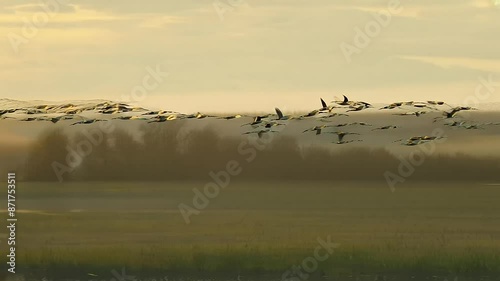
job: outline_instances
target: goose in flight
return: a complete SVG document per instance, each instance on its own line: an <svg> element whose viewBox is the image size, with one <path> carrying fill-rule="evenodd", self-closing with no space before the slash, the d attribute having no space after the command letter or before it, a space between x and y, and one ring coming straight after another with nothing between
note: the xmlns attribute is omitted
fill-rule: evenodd
<svg viewBox="0 0 500 281"><path fill-rule="evenodd" d="M410 139L406 140L406 141L402 143L402 145L409 146L414 146L419 145L424 143L423 141L418 139L412 140L413 139Z"/></svg>
<svg viewBox="0 0 500 281"><path fill-rule="evenodd" d="M413 146L418 145L423 143L423 142L420 137L412 137L408 139L400 139L393 142L403 142L400 144L408 146Z"/></svg>
<svg viewBox="0 0 500 281"><path fill-rule="evenodd" d="M127 112L127 111L119 109L120 108L111 108L107 109L99 110L96 112L103 114L115 114L120 113Z"/></svg>
<svg viewBox="0 0 500 281"><path fill-rule="evenodd" d="M5 110L0 110L0 116L3 116L5 114L12 113L16 112L17 109L3 109Z"/></svg>
<svg viewBox="0 0 500 281"><path fill-rule="evenodd" d="M338 141L333 143L340 144L346 144L356 142L361 142L364 140L359 140L359 139L357 140L350 140L346 141L342 140L341 142L340 140Z"/></svg>
<svg viewBox="0 0 500 281"><path fill-rule="evenodd" d="M415 136L405 140L403 139L402 139L394 141L395 142L405 141L402 143L403 145L412 146L422 144L426 142L444 138L445 137L431 136Z"/></svg>
<svg viewBox="0 0 500 281"><path fill-rule="evenodd" d="M269 133L278 133L278 131L274 131L269 129L268 130L264 130L252 131L246 132L242 134L244 135L257 134L258 138L262 138L263 135Z"/></svg>
<svg viewBox="0 0 500 281"><path fill-rule="evenodd" d="M360 111L369 108L373 107L372 106L371 104L364 102L353 102L355 103L351 103L349 107L350 109L345 112Z"/></svg>
<svg viewBox="0 0 500 281"><path fill-rule="evenodd" d="M489 125L487 124L468 124L464 121L459 121L461 122L455 121L451 122L453 123L445 123L444 125L448 126L453 127L463 128L468 130L473 129L485 129L480 126L482 125Z"/></svg>
<svg viewBox="0 0 500 281"><path fill-rule="evenodd" d="M426 136L418 136L410 138L412 140L416 140L429 141L439 139L443 138L442 137L434 136L430 136L424 135Z"/></svg>
<svg viewBox="0 0 500 281"><path fill-rule="evenodd" d="M20 111L28 115L42 114L46 113L48 113L44 110L29 108L22 108L15 111Z"/></svg>
<svg viewBox="0 0 500 281"><path fill-rule="evenodd" d="M345 112L349 112L360 111L366 108L362 105L353 106L355 105L349 107L351 108Z"/></svg>
<svg viewBox="0 0 500 281"><path fill-rule="evenodd" d="M451 123L446 123L443 125L453 127L457 127L461 126L465 124L465 121L454 121Z"/></svg>
<svg viewBox="0 0 500 281"><path fill-rule="evenodd" d="M353 142L358 141L363 141L361 140L353 140L345 141L344 138L345 136L350 135L361 135L357 133L344 132L340 131L335 131L337 132L326 132L332 134L336 134L338 138L338 141L334 143L339 144L344 144Z"/></svg>
<svg viewBox="0 0 500 281"><path fill-rule="evenodd" d="M290 116L285 116L280 109L276 107L275 110L277 114L277 116L278 116L276 120L290 120L294 118Z"/></svg>
<svg viewBox="0 0 500 281"><path fill-rule="evenodd" d="M218 119L222 119L229 120L238 119L244 117L243 115L237 114L236 115L226 116L218 117Z"/></svg>
<svg viewBox="0 0 500 281"><path fill-rule="evenodd" d="M72 124L69 126L76 125L85 125L92 124L98 122L106 121L108 120L98 119L84 119L86 120L79 121Z"/></svg>
<svg viewBox="0 0 500 281"><path fill-rule="evenodd" d="M477 109L470 107L461 106L453 108L452 109L451 111L444 111L443 113L443 117L436 117L434 121L435 122L441 119L450 119L455 117L455 115L461 111L477 110Z"/></svg>
<svg viewBox="0 0 500 281"><path fill-rule="evenodd" d="M427 113L427 111L413 111L415 112L411 111L413 112L397 113L396 113L392 115L407 116L413 116L420 117L422 115Z"/></svg>
<svg viewBox="0 0 500 281"><path fill-rule="evenodd" d="M149 120L148 118L137 116L121 116L117 117L113 118L113 119L124 120Z"/></svg>
<svg viewBox="0 0 500 281"><path fill-rule="evenodd" d="M172 111L158 110L160 111L149 111L142 114L143 115L158 115L169 114L176 113Z"/></svg>
<svg viewBox="0 0 500 281"><path fill-rule="evenodd" d="M178 119L178 116L176 114L172 114L167 116L165 115L159 115L155 116L148 121L147 123L162 122L168 121L172 121Z"/></svg>
<svg viewBox="0 0 500 281"><path fill-rule="evenodd" d="M378 110L393 109L398 108L402 106L403 104L403 102L396 102L394 103L393 103L389 105L383 107Z"/></svg>
<svg viewBox="0 0 500 281"><path fill-rule="evenodd" d="M333 122L330 120L329 119L336 116L349 116L349 115L341 113L331 113L333 114L329 114L325 116L318 117L319 119L319 121L324 122Z"/></svg>
<svg viewBox="0 0 500 281"><path fill-rule="evenodd" d="M85 110L80 109L70 108L66 109L63 112L63 113L68 114L78 114L83 112Z"/></svg>
<svg viewBox="0 0 500 281"><path fill-rule="evenodd" d="M318 110L321 111L326 111L330 112L335 108L332 106L328 106L326 102L321 98L320 99L322 107Z"/></svg>
<svg viewBox="0 0 500 281"><path fill-rule="evenodd" d="M332 113L324 116L318 117L324 119L340 116L349 116L348 114L338 113Z"/></svg>
<svg viewBox="0 0 500 281"><path fill-rule="evenodd" d="M419 138L424 141L429 141L434 140L441 139L444 137L432 136L423 136Z"/></svg>
<svg viewBox="0 0 500 281"><path fill-rule="evenodd" d="M366 107L364 108L369 108L373 107L371 104L363 101L359 101L354 103L356 105L362 105Z"/></svg>
<svg viewBox="0 0 500 281"><path fill-rule="evenodd" d="M203 119L211 117L215 117L216 116L206 115L199 112L198 113L185 116L184 117L184 118L191 119Z"/></svg>
<svg viewBox="0 0 500 281"><path fill-rule="evenodd" d="M338 127L336 128L344 127L349 125L349 123L340 123L342 124L332 125L332 127Z"/></svg>
<svg viewBox="0 0 500 281"><path fill-rule="evenodd" d="M267 117L264 116L258 116L254 117L253 121L249 123L241 125L242 127L245 126L249 125L252 126L257 126L263 123L263 119Z"/></svg>
<svg viewBox="0 0 500 281"><path fill-rule="evenodd" d="M473 129L485 129L479 126L481 125L475 124L466 124L461 127L468 130Z"/></svg>
<svg viewBox="0 0 500 281"><path fill-rule="evenodd" d="M431 136L415 136L417 137L412 137L408 139L407 139L405 143L402 144L407 145L417 145L422 144L426 142L435 140L440 139L444 138L443 137Z"/></svg>
<svg viewBox="0 0 500 281"><path fill-rule="evenodd" d="M402 102L402 105L407 106L411 106L417 108L428 108L433 110L437 110L436 108L429 106L432 104L428 102L423 102L409 101L405 101L407 102ZM435 104L441 103L436 101ZM431 101L431 102L435 103L432 101Z"/></svg>
<svg viewBox="0 0 500 281"><path fill-rule="evenodd" d="M18 121L28 122L35 121L41 121L40 118L41 117L26 117L28 118L19 119Z"/></svg>
<svg viewBox="0 0 500 281"><path fill-rule="evenodd" d="M300 118L311 117L316 116L319 112L319 110L314 110L312 111L307 114L300 117Z"/></svg>
<svg viewBox="0 0 500 281"><path fill-rule="evenodd" d="M273 128L271 127L281 126L285 126L285 124L274 122L266 122L264 126L264 128L269 129Z"/></svg>
<svg viewBox="0 0 500 281"><path fill-rule="evenodd" d="M346 106L351 104L351 103L347 97L348 96L343 95L343 101L332 101L335 103L339 105L341 105Z"/></svg>
<svg viewBox="0 0 500 281"><path fill-rule="evenodd" d="M433 105L446 105L446 103L442 101L427 101L428 104Z"/></svg>
<svg viewBox="0 0 500 281"><path fill-rule="evenodd" d="M426 103L413 103L413 107L420 108L430 108L428 104Z"/></svg>
<svg viewBox="0 0 500 281"><path fill-rule="evenodd" d="M348 125L353 125L368 126L372 126L372 125L365 122L355 122L351 123Z"/></svg>
<svg viewBox="0 0 500 281"><path fill-rule="evenodd" d="M73 119L74 117L74 115L60 115L62 116L52 117L46 116L38 117L37 120L40 121L49 121L55 124L56 123L62 120L66 120Z"/></svg>
<svg viewBox="0 0 500 281"><path fill-rule="evenodd" d="M331 125L331 127L343 127L356 125L365 126L371 126L373 125L363 122L355 122L353 123L343 123L335 125Z"/></svg>
<svg viewBox="0 0 500 281"><path fill-rule="evenodd" d="M311 128L307 129L304 131L303 132L303 133L315 131L316 133L316 135L320 135L322 132L322 130L328 127L332 127L333 126L325 125L321 125L319 126L315 126Z"/></svg>
<svg viewBox="0 0 500 281"><path fill-rule="evenodd" d="M372 131L381 130L386 130L399 128L397 126L391 125L386 125L388 126L384 126L378 127L373 129Z"/></svg>

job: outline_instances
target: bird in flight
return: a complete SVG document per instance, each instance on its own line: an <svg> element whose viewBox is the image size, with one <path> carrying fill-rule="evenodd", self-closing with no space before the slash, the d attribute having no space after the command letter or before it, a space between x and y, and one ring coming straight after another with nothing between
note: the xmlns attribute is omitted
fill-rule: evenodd
<svg viewBox="0 0 500 281"><path fill-rule="evenodd" d="M262 138L264 134L271 133L278 133L278 131L274 131L269 129L265 130L251 131L243 133L243 135L257 134L258 138Z"/></svg>
<svg viewBox="0 0 500 281"><path fill-rule="evenodd" d="M373 129L372 131L381 130L386 130L399 128L397 126L391 125L386 125L388 126L384 126L378 127Z"/></svg>
<svg viewBox="0 0 500 281"><path fill-rule="evenodd" d="M277 119L275 120L290 120L294 118L291 116L285 116L280 109L276 107L275 110L277 114Z"/></svg>
<svg viewBox="0 0 500 281"><path fill-rule="evenodd" d="M344 138L345 136L350 135L361 135L358 133L354 133L339 131L335 131L337 132L326 132L332 134L336 134L338 139L336 143L335 141L334 143L339 144L345 144L353 142L361 141L363 140L351 140L345 141Z"/></svg>
<svg viewBox="0 0 500 281"><path fill-rule="evenodd" d="M86 119L79 121L72 124L70 125L87 125L96 123L98 122L107 121L109 120L97 119Z"/></svg>

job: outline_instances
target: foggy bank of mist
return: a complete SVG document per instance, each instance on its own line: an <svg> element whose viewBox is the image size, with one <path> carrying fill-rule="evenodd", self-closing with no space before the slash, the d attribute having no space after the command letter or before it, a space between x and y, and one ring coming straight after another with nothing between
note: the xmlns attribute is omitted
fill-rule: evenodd
<svg viewBox="0 0 500 281"><path fill-rule="evenodd" d="M182 121L162 124L150 124L139 127L140 137L118 127L110 133L102 135L102 140L92 145L90 153L82 158L78 166L71 166L68 160L69 151L77 151L77 147L83 143L90 143L88 136L84 134L85 129L72 135L62 128L47 129L31 144L7 163L2 159L2 167L17 171L19 178L28 181L59 181L53 166L55 162L72 169L62 174L64 181L149 181L192 180L211 181L209 173L225 170L228 162L233 160L238 162L242 170L236 180L322 180L337 181L356 180L385 181L384 172L389 171L397 175L401 163L408 161L408 156L399 157L382 148L368 148L360 146L330 144L337 149L332 150L324 146L302 146L295 136L275 134L262 151L255 147L256 138L221 136L211 127L194 129L188 131L182 130ZM500 182L500 157L469 156L464 154L451 155L439 153L439 144L435 152L428 155L424 154L419 146L407 149L425 157L422 165L415 167L415 171L408 179L413 180L429 181L444 180L465 180L487 182ZM264 137L260 142L264 142L268 138ZM2 151L9 151L7 147Z"/></svg>

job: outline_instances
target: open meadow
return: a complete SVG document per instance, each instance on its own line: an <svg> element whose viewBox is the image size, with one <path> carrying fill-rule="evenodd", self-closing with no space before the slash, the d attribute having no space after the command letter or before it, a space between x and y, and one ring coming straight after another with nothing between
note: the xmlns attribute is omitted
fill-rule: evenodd
<svg viewBox="0 0 500 281"><path fill-rule="evenodd" d="M0 89L0 213L0 281L500 281L500 7L500 0L455 0L425 1L376 0L200 0L186 1L164 0L5 0L0 5L0 29L5 35L0 50L2 65Z"/></svg>
<svg viewBox="0 0 500 281"><path fill-rule="evenodd" d="M377 280L470 280L497 280L500 272L500 186L493 185L449 182L435 183L409 183L401 185L392 193L385 183L363 182L328 183L324 182L235 182L223 189L199 214L190 216L190 224L186 223L177 206L182 203L193 206L193 189L203 189L205 182L169 182L131 183L107 182L50 184L49 183L18 183L18 271L35 280L111 280L114 273L124 270L139 279L174 280L178 277L207 280L213 278L220 280L282 280L293 266L301 265L308 257L313 257L320 240L329 240L337 245L324 261L316 261L317 269L299 278L290 276L288 280Z"/></svg>

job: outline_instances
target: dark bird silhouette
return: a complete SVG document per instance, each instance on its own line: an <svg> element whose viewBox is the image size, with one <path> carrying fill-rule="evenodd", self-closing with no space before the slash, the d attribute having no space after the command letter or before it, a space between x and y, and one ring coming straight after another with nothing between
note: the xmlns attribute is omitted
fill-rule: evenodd
<svg viewBox="0 0 500 281"><path fill-rule="evenodd" d="M257 134L258 138L262 138L263 135L269 133L278 133L278 131L274 131L267 129L269 130L264 130L252 131L243 133L243 135Z"/></svg>
<svg viewBox="0 0 500 281"><path fill-rule="evenodd" d="M218 119L222 119L229 120L238 119L244 117L243 115L237 114L236 115L226 116L218 117Z"/></svg>
<svg viewBox="0 0 500 281"><path fill-rule="evenodd" d="M397 128L397 126L391 125L386 125L388 126L383 126L373 129L372 131L378 130L382 130L395 129Z"/></svg>
<svg viewBox="0 0 500 281"><path fill-rule="evenodd" d="M434 121L435 122L441 119L450 119L455 117L455 115L461 111L476 110L478 110L477 109L470 107L461 106L453 108L452 107L451 111L444 111L443 113L443 117L436 117Z"/></svg>
<svg viewBox="0 0 500 281"><path fill-rule="evenodd" d="M275 120L290 120L294 118L290 116L285 116L280 109L276 107L275 110L277 115L277 119Z"/></svg>
<svg viewBox="0 0 500 281"><path fill-rule="evenodd" d="M346 97L348 96L343 95L343 99L344 97L343 101L333 101L339 105L350 105L350 102L348 98Z"/></svg>
<svg viewBox="0 0 500 281"><path fill-rule="evenodd" d="M344 138L345 136L350 135L361 135L357 133L342 132L336 131L338 132L326 132L332 134L336 134L338 138L337 142L335 142L333 143L340 144L344 144L354 142L361 141L363 140L353 140L345 141Z"/></svg>
<svg viewBox="0 0 500 281"><path fill-rule="evenodd" d="M70 125L85 125L92 124L98 122L106 121L108 120L98 119L84 119L86 120L79 121L72 124Z"/></svg>

